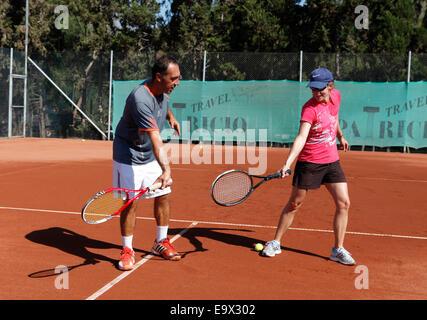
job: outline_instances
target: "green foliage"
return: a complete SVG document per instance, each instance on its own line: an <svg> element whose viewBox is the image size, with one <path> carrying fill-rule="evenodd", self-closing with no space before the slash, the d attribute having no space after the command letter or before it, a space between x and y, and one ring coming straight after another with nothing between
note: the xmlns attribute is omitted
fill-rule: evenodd
<svg viewBox="0 0 427 320"><path fill-rule="evenodd" d="M34 0L30 2L30 52L46 54L47 51L60 50L72 50L91 51L95 50L142 51L152 47L156 50L183 52L201 51L256 52L293 52L301 50L308 52L388 52L405 53L409 51L416 52L424 52L427 44L426 20L427 0L371 0L364 3L369 10L369 30L359 30L353 25L356 18L355 8L362 3L358 0L307 0L305 5L298 5L299 1L271 0L161 0L162 3L170 2L171 6L166 19L159 17L160 6L159 1L121 0L64 0L60 3L69 9L69 28L60 30L55 28L55 8L59 3L55 0ZM0 5L0 46L24 49L25 0L3 0Z"/></svg>
<svg viewBox="0 0 427 320"><path fill-rule="evenodd" d="M221 79L226 81L229 80L237 81L240 80L245 80L245 74L244 72L240 72L236 66L232 63L230 62L226 62L219 65L218 69L214 69L212 73L213 78L216 78Z"/></svg>

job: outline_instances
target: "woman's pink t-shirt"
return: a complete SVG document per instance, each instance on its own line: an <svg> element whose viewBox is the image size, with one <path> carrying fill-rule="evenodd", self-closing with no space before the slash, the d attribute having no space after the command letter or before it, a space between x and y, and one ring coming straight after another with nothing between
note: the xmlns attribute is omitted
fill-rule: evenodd
<svg viewBox="0 0 427 320"><path fill-rule="evenodd" d="M334 89L330 93L330 101L326 104L317 103L314 97L305 103L302 109L301 116L301 121L307 122L311 124L310 131L303 149L299 155L298 160L322 164L335 162L339 159L336 142L336 138L339 108L341 100L340 92Z"/></svg>

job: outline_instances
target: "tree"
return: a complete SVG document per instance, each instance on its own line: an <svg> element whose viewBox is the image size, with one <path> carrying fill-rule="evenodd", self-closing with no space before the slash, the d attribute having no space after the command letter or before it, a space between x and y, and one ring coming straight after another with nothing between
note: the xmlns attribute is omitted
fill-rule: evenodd
<svg viewBox="0 0 427 320"><path fill-rule="evenodd" d="M7 36L11 34L12 30L11 21L9 16L8 16L10 5L9 0L5 0L1 2L0 3L0 35L1 33L0 42L0 47L7 45L8 40Z"/></svg>
<svg viewBox="0 0 427 320"><path fill-rule="evenodd" d="M285 1L236 0L232 1L228 1L219 1L218 11L221 12L221 20L226 15L225 24L223 30L225 31L223 39L228 41L230 51L250 51L273 52L280 51L286 48L289 43L288 38L289 30L286 24L282 24L278 12L284 12Z"/></svg>
<svg viewBox="0 0 427 320"><path fill-rule="evenodd" d="M162 51L177 52L179 57L179 62L181 66L181 72L184 78L201 79L202 75L200 61L203 61L203 54L204 50L209 50L211 46L211 42L217 40L216 32L212 23L212 1L208 0L197 1L193 0L176 0L171 3L170 21L168 25L163 28L163 36L165 40L160 44Z"/></svg>
<svg viewBox="0 0 427 320"><path fill-rule="evenodd" d="M106 96L105 83L108 79L108 68L105 68L105 62L109 63L109 50L124 51L132 50L141 52L152 48L156 38L159 34L156 27L157 15L159 4L155 1L123 0L95 0L91 1L77 0L64 0L60 3L67 8L69 21L68 28L62 29L56 28L55 21L57 15L54 11L58 4L56 0L29 0L29 55L70 96L76 99L77 105L87 113L92 112L100 127L105 127L106 111ZM25 0L3 1L0 6L0 37L1 45L23 51L25 35ZM40 86L36 81L44 81L37 77L29 77L30 102L35 101L31 107L35 113L40 114L41 100L45 104L51 101L46 95L58 97L59 93L49 85ZM86 121L74 109L73 126L75 130ZM90 86L97 89L88 90Z"/></svg>

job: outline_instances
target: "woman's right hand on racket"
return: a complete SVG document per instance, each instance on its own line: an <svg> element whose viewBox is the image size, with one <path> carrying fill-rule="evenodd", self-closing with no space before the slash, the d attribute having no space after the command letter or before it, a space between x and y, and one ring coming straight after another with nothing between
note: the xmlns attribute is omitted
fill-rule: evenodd
<svg viewBox="0 0 427 320"><path fill-rule="evenodd" d="M290 175L291 173L289 172L292 172L288 170L290 170L290 166L289 166L285 164L280 170L281 174L281 178L284 178Z"/></svg>

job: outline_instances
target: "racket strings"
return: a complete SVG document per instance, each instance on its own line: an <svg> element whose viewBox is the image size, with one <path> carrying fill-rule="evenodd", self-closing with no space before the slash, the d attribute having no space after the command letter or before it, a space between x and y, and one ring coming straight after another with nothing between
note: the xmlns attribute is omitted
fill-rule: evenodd
<svg viewBox="0 0 427 320"><path fill-rule="evenodd" d="M235 203L240 201L246 197L252 188L252 181L250 177L246 173L240 172L231 172L224 175L217 180L212 190L212 194L216 201L226 205Z"/></svg>
<svg viewBox="0 0 427 320"><path fill-rule="evenodd" d="M93 222L98 221L110 216L120 210L126 203L128 199L127 193L121 190L117 190L105 193L97 197L92 201L87 206L84 211L84 218L86 221Z"/></svg>

